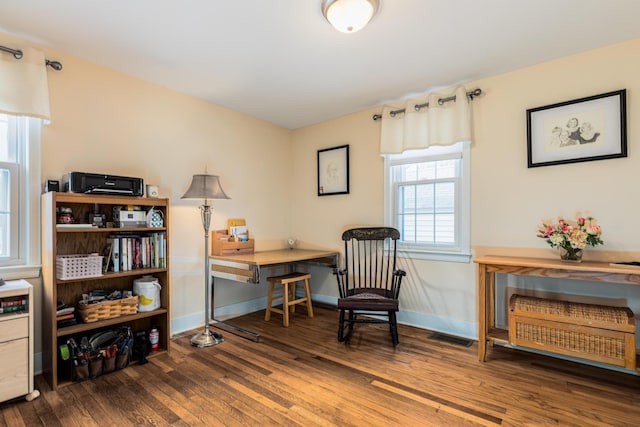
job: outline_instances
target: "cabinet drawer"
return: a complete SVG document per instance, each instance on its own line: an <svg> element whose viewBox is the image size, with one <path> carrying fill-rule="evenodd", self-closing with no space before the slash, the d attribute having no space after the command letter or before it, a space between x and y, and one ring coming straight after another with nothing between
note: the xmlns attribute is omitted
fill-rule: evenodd
<svg viewBox="0 0 640 427"><path fill-rule="evenodd" d="M10 320L0 320L0 343L7 341L14 340L19 338L28 337L29 333L28 326L29 328L29 320L27 316L22 317L9 319Z"/></svg>
<svg viewBox="0 0 640 427"><path fill-rule="evenodd" d="M28 348L28 338L24 338L2 343L0 343L0 359L2 362L0 365L0 402L17 397L25 395L29 393L29 374L28 365L29 361Z"/></svg>

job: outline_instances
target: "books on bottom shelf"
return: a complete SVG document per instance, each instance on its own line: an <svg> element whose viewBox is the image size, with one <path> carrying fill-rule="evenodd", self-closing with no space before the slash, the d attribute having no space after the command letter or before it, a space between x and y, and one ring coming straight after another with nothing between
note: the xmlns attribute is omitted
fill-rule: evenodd
<svg viewBox="0 0 640 427"><path fill-rule="evenodd" d="M108 260L104 268L104 272L111 271L116 272L152 268L166 268L166 237L165 232L154 232L143 235L114 235L107 238L107 243L103 252L108 254Z"/></svg>
<svg viewBox="0 0 640 427"><path fill-rule="evenodd" d="M65 304L59 303L56 310L56 317L57 327L59 328L63 327L70 326L77 324L77 320L75 316L75 307L69 306Z"/></svg>

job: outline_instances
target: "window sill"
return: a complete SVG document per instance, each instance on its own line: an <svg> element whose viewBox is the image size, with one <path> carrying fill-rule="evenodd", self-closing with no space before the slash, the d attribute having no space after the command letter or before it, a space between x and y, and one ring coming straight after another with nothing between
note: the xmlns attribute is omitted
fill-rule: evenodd
<svg viewBox="0 0 640 427"><path fill-rule="evenodd" d="M421 260L441 261L452 262L469 263L471 260L471 253L433 251L405 248L398 248L398 257L402 258L423 259Z"/></svg>
<svg viewBox="0 0 640 427"><path fill-rule="evenodd" d="M22 266L16 266L0 267L0 277L4 280L12 280L25 279L36 278L40 276L41 266L39 265L24 265Z"/></svg>

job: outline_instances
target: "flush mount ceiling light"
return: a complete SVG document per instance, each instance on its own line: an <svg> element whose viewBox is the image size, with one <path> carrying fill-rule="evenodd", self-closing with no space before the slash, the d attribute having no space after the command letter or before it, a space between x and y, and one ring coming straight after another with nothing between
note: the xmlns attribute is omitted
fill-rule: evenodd
<svg viewBox="0 0 640 427"><path fill-rule="evenodd" d="M323 0L321 5L323 14L330 24L339 31L346 33L353 33L358 31L365 27L379 9L380 0Z"/></svg>

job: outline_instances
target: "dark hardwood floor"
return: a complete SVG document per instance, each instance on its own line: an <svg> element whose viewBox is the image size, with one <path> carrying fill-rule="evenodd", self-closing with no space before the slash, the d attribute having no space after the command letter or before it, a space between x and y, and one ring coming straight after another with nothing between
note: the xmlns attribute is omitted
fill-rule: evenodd
<svg viewBox="0 0 640 427"><path fill-rule="evenodd" d="M640 425L640 377L499 347L490 350L487 362L478 363L476 343L469 347L429 338L429 331L399 325L400 344L393 349L388 331L381 325L358 325L350 344L336 342L337 312L317 307L314 319L307 319L302 308L293 316L289 328L281 327L281 316L273 315L271 322L263 322L264 311L233 319L234 323L261 333L264 341L256 343L225 332L225 343L200 350L189 345L190 332L175 337L170 354L157 355L144 365L136 365L90 380L62 387L53 393L40 376L36 384L42 395L31 403L23 400L0 404L0 426L52 426L207 425L396 426L449 426L482 425L537 426L541 425L610 426Z"/></svg>

